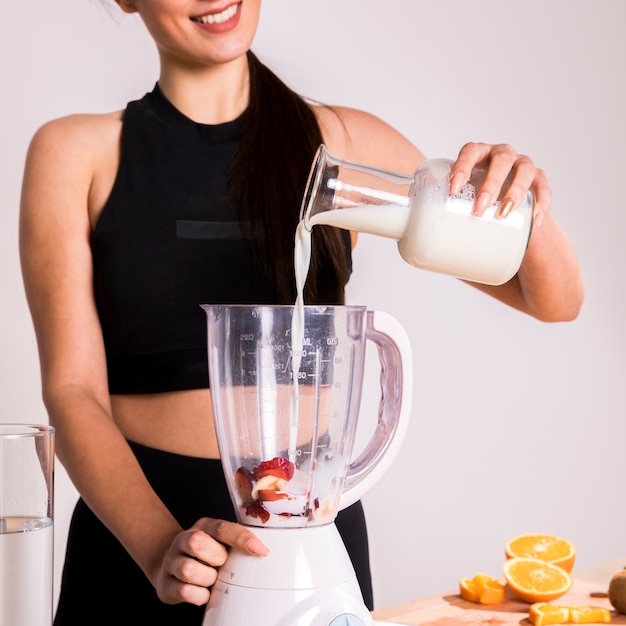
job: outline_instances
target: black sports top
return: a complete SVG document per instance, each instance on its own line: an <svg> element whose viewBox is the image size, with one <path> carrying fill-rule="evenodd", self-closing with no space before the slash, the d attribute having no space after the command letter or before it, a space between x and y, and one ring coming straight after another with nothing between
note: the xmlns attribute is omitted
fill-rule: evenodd
<svg viewBox="0 0 626 626"><path fill-rule="evenodd" d="M158 86L140 100L129 103L124 114L120 165L112 191L92 235L95 298L103 331L110 393L148 393L208 387L208 379L205 314L200 304L272 304L277 302L275 291L258 265L242 236L236 214L228 201L225 182L229 165L239 146L242 118L219 125L197 124L182 114L165 98ZM349 236L347 232L346 246L349 255Z"/></svg>

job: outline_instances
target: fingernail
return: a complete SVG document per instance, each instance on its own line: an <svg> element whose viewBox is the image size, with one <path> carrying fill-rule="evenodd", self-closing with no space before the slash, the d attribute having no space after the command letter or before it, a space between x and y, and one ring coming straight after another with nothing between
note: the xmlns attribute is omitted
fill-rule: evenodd
<svg viewBox="0 0 626 626"><path fill-rule="evenodd" d="M455 195L459 192L462 187L465 180L465 176L462 171L457 171L452 177L450 183L450 194Z"/></svg>
<svg viewBox="0 0 626 626"><path fill-rule="evenodd" d="M492 204L492 198L490 193L486 192L481 192L476 201L472 210L472 214L478 216L482 215L486 208Z"/></svg>
<svg viewBox="0 0 626 626"><path fill-rule="evenodd" d="M507 196L501 203L497 209L495 216L498 219L503 219L507 217L512 211L514 207L514 201L512 197Z"/></svg>
<svg viewBox="0 0 626 626"><path fill-rule="evenodd" d="M257 538L253 538L248 541L247 546L248 550L253 553L259 555L264 556L268 554L270 550Z"/></svg>
<svg viewBox="0 0 626 626"><path fill-rule="evenodd" d="M544 211L540 210L539 210L534 213L533 218L533 225L537 227L540 227L544 220L545 215Z"/></svg>

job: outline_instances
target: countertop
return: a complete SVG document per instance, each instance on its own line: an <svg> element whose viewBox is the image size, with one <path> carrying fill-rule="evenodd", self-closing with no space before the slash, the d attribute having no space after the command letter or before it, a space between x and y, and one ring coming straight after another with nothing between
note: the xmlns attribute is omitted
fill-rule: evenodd
<svg viewBox="0 0 626 626"><path fill-rule="evenodd" d="M473 624L487 626L530 626L528 615L529 604L519 600L508 590L504 603L488 606L467 602L461 598L457 589L444 594L416 600L400 605L379 610L372 612L375 623L404 624L410 626L464 626ZM606 592L612 576L619 570L626 566L626 556L573 572L574 582L571 591L554 602L558 604L576 606L586 605L604 607L612 611L611 624L626 624L626 615L620 615L613 610L607 598L595 597L596 593Z"/></svg>

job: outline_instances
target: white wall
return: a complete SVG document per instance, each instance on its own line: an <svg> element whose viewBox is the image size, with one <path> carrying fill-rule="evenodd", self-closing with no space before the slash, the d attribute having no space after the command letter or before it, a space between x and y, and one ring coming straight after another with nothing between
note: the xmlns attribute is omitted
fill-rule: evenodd
<svg viewBox="0 0 626 626"><path fill-rule="evenodd" d="M553 532L570 538L578 548L577 568L626 555L624 477L626 341L622 270L626 267L624 181L626 169L625 147L626 3L622 0L437 0L392 0L383 4L369 0L265 1L256 52L300 92L327 102L369 109L399 128L429 156L453 156L464 141L510 142L548 171L553 189L553 211L573 240L584 269L588 296L580 318L572 324L545 325L508 309L455 280L412 269L399 260L393 242L362 235L355 256L355 274L349 289L349 301L392 312L408 330L415 353L415 400L409 438L390 472L365 499L371 536L376 598L379 607L455 588L459 577L479 572L500 575L505 540L518 532ZM152 87L157 75L156 55L140 24L95 0L33 0L29 3L3 2L0 9L2 96L0 100L0 246L2 305L0 377L0 420L45 422L34 337L22 289L17 248L17 215L24 154L33 131L45 120L68 113L115 110ZM56 545L60 558L73 492L60 466L57 473Z"/></svg>

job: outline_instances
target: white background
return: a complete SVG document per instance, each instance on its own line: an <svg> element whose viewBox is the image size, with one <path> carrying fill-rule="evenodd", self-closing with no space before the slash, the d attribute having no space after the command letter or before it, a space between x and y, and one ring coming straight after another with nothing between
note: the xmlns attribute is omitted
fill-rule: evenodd
<svg viewBox="0 0 626 626"><path fill-rule="evenodd" d="M465 141L510 142L548 172L553 190L553 211L575 244L584 272L588 295L579 319L569 324L545 325L507 308L455 280L411 268L402 262L392 241L362 235L355 253L355 270L348 301L392 312L409 332L415 356L415 400L408 438L393 468L365 498L371 541L376 601L378 608L438 592L455 590L459 578L482 571L500 577L505 539L522 532L550 532L569 537L578 548L577 568L626 555L625 442L626 311L623 272L626 262L625 152L626 2L620 0L393 0L383 3L370 0L265 0L255 51L300 93L322 101L370 110L400 129L429 156L453 157ZM35 0L1 3L0 228L1 304L0 420L47 422L41 402L36 346L22 287L17 248L18 203L25 150L34 130L47 119L75 112L103 112L117 109L151 89L157 78L156 53L140 22L99 0ZM69 514L75 495L62 468L58 465L56 520L57 573L60 565ZM375 413L375 404L367 400L364 412Z"/></svg>

